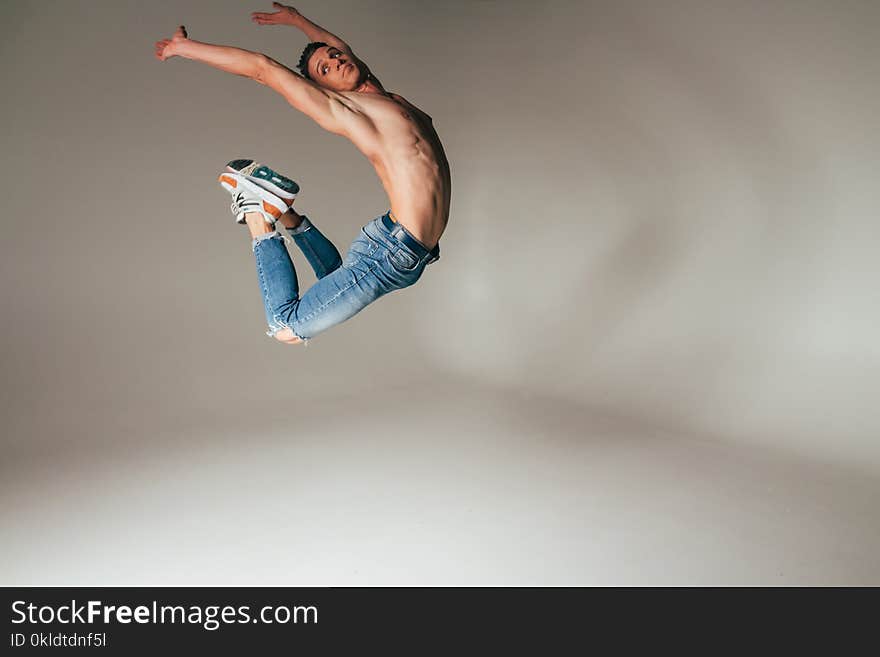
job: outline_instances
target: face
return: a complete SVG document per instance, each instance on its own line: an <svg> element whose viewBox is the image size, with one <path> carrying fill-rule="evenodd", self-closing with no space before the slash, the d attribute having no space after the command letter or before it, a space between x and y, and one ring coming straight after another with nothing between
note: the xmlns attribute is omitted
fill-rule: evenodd
<svg viewBox="0 0 880 657"><path fill-rule="evenodd" d="M313 53L308 63L310 76L318 84L326 88L337 91L350 91L356 89L362 82L363 71L360 62L343 51L331 46L322 46Z"/></svg>

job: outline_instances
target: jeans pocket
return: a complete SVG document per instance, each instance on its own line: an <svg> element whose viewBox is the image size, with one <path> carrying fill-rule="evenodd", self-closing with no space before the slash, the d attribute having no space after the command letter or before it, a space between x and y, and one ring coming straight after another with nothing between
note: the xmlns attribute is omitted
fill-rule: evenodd
<svg viewBox="0 0 880 657"><path fill-rule="evenodd" d="M401 272L406 273L412 272L416 270L420 262L420 258L410 251L407 247L400 245L388 254L389 261L394 268Z"/></svg>

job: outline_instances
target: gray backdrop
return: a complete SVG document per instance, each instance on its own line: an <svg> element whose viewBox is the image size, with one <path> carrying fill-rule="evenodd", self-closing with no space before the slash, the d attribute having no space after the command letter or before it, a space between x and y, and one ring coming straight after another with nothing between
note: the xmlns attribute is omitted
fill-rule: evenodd
<svg viewBox="0 0 880 657"><path fill-rule="evenodd" d="M259 50L293 66L306 39L293 28L255 26L248 15L271 4L226 2L7 2L2 4L3 277L3 532L12 557L0 571L4 583L597 583L880 582L878 500L880 468L880 366L877 246L880 166L880 4L865 2L406 2L298 3L301 12L348 40L385 84L431 114L452 166L452 209L441 257L416 286L388 297L302 348L267 339L248 235L233 222L215 174L232 157L256 157L292 175L303 187L296 205L344 250L360 226L387 210L387 200L368 162L346 141L323 131L266 88L190 61L155 61L152 44L183 22L195 39ZM802 514L772 541L762 539L794 505ZM46 565L58 540L79 546L52 567ZM708 555L738 540L736 566ZM293 255L305 287L314 280L298 251ZM260 532L254 543L229 543L229 536ZM661 544L682 557L677 571L662 554ZM710 520L720 508L729 513L723 531ZM720 496L709 509L694 510L710 491ZM252 509L275 499L267 518ZM300 536L295 558L284 550Z"/></svg>

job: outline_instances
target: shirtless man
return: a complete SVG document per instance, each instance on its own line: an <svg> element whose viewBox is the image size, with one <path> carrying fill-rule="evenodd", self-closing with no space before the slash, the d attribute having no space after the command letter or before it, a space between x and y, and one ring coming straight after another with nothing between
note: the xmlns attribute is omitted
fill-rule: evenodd
<svg viewBox="0 0 880 657"><path fill-rule="evenodd" d="M225 71L247 77L278 92L293 106L330 132L347 137L372 163L389 198L390 211L362 227L343 261L330 241L305 217L290 207L299 185L276 171L251 160L232 160L219 180L233 195L233 213L250 231L270 335L285 344L298 344L349 318L380 297L416 283L427 265L439 258L439 241L448 221L451 186L449 164L430 117L397 94L388 92L344 41L305 18L294 8L275 3L275 13L252 13L252 20L261 25L289 25L301 29L311 41L304 50L299 65L301 76L264 54L191 40L181 25L171 38L155 43L155 56L162 61L177 56L202 62ZM300 297L295 270L274 222L285 225L315 271L318 281Z"/></svg>

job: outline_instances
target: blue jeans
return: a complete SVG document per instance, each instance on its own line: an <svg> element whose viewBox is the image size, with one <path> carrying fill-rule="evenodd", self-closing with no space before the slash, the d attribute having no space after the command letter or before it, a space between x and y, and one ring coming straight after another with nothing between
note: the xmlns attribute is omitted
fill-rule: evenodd
<svg viewBox="0 0 880 657"><path fill-rule="evenodd" d="M391 221L387 213L362 227L343 260L335 246L304 216L302 225L293 233L293 238L313 269L318 280L300 297L296 271L279 231L259 236L252 241L260 288L263 296L269 337L286 327L304 341L350 318L383 295L416 284L426 266L439 258L439 244L431 251L413 237L402 225Z"/></svg>

